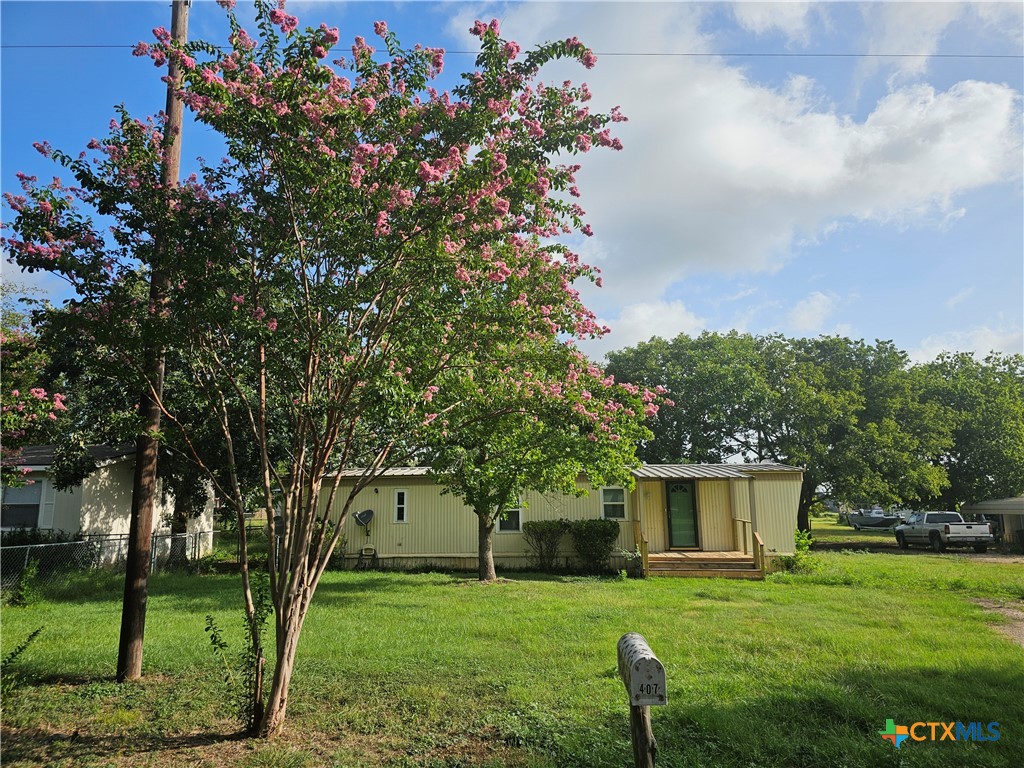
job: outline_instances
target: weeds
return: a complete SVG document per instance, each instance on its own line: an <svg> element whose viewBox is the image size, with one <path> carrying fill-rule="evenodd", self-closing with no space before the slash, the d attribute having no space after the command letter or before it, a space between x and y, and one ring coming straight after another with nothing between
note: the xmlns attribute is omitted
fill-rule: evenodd
<svg viewBox="0 0 1024 768"><path fill-rule="evenodd" d="M15 692L22 682L21 676L15 671L11 672L11 665L17 661L40 635L45 627L40 626L28 635L24 641L13 649L0 660L0 703L6 703Z"/></svg>
<svg viewBox="0 0 1024 768"><path fill-rule="evenodd" d="M229 646L213 616L207 613L205 631L209 636L210 645L224 669L223 681L228 690L228 699L234 714L247 733L254 733L264 713L263 686L266 660L263 651L263 638L272 606L267 579L263 578L255 581L253 586L254 613L251 621L243 615L245 647L233 664L229 656Z"/></svg>

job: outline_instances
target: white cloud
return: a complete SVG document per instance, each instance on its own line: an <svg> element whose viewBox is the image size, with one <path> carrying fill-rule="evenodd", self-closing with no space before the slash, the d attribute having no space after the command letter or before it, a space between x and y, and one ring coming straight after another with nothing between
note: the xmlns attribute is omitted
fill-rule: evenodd
<svg viewBox="0 0 1024 768"><path fill-rule="evenodd" d="M790 43L806 44L808 42L811 11L821 12L822 8L803 2L742 2L729 5L737 23L746 30L758 35L763 35L778 32L786 36Z"/></svg>
<svg viewBox="0 0 1024 768"><path fill-rule="evenodd" d="M946 300L945 305L947 308L951 309L962 303L973 294L975 289L972 287L968 287L951 296Z"/></svg>
<svg viewBox="0 0 1024 768"><path fill-rule="evenodd" d="M666 287L698 272L727 273L778 270L802 243L823 238L842 221L934 226L960 213L957 195L1020 175L1020 94L1006 85L965 80L942 92L927 85L905 86L886 95L862 121L837 112L813 80L802 75L775 89L752 81L744 70L712 57L603 57L589 73L574 63L560 63L542 74L544 80L585 79L594 91L597 109L619 104L631 121L615 126L625 145L624 152L595 151L583 159L580 186L596 235L590 247L601 255L607 289L594 305L600 314L613 315L618 306L663 299ZM503 6L503 34L526 45L576 34L597 51L709 51L711 39L700 34L701 5L644 4L644 24L636 24L636 5L614 3L589 5L585 15L573 4L521 4ZM454 19L451 26L470 43L467 29L473 18L491 15L480 9ZM919 7L918 16L927 17L931 8Z"/></svg>
<svg viewBox="0 0 1024 768"><path fill-rule="evenodd" d="M815 291L796 304L787 315L788 324L798 333L815 334L822 331L826 320L836 307L837 299L835 295Z"/></svg>
<svg viewBox="0 0 1024 768"><path fill-rule="evenodd" d="M974 352L982 357L992 351L1008 354L1024 354L1024 329L1019 325L1006 324L1001 326L993 327L986 325L979 326L963 331L953 331L948 333L931 335L921 340L920 345L909 353L913 362L921 363L935 359L941 352Z"/></svg>
<svg viewBox="0 0 1024 768"><path fill-rule="evenodd" d="M931 56L937 52L943 36L949 26L963 16L966 7L961 4L951 2L922 4L910 2L888 2L884 3L864 3L861 8L869 34L866 52L872 55L864 59L859 67L861 76L865 78L884 68L895 68L897 77L904 78L919 75L926 71ZM885 58L894 54L903 54L899 57ZM910 54L923 54L920 56L907 56Z"/></svg>
<svg viewBox="0 0 1024 768"><path fill-rule="evenodd" d="M618 320L601 319L600 322L609 326L613 330L603 338L581 343L580 348L595 360L610 350L633 346L654 336L671 339L683 332L694 336L704 330L706 321L688 310L681 301L663 302L639 302L625 307L620 314Z"/></svg>

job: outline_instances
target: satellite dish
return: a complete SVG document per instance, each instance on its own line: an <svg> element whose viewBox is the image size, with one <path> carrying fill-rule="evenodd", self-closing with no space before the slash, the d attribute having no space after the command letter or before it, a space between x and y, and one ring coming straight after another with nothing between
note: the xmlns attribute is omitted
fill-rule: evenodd
<svg viewBox="0 0 1024 768"><path fill-rule="evenodd" d="M354 514L354 519L357 525L362 526L368 526L374 515L374 511L370 508Z"/></svg>

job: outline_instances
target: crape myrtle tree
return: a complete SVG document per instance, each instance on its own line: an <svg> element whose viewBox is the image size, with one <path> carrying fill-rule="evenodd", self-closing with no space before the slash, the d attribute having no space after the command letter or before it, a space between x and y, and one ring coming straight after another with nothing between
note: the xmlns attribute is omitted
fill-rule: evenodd
<svg viewBox="0 0 1024 768"><path fill-rule="evenodd" d="M452 92L439 93L430 85L445 63L442 49L403 49L383 21L374 26L387 51L380 53L358 36L351 55L326 63L340 32L325 25L300 30L297 19L276 5L257 2L257 36L242 29L229 7L230 45L223 50L201 41L179 48L162 27L135 51L162 66L173 57L186 71L180 97L226 144L225 158L171 189L161 187L162 123L134 120L123 112L105 139L92 141L93 154L76 157L38 146L75 174L75 188L25 179L26 193L7 200L16 213L6 245L23 267L62 272L80 293L80 330L114 349L147 339L175 355L198 403L221 437L209 451L165 398L160 400L168 433L174 430L226 502L241 515L246 498L239 470L244 435L256 449L260 493L279 546L268 558L277 650L270 693L258 731L270 737L282 727L299 636L315 590L338 538L354 498L382 469L406 460L429 443L427 431L435 383L486 372L489 351L527 339L587 338L598 330L572 283L597 277L556 236L589 231L575 202L575 165L562 160L595 146L620 147L607 125L621 117L590 112L586 85L538 83L540 66L555 58L572 58L591 68L597 57L576 39L550 43L524 54L515 42L501 39L497 22L475 24L472 31L482 40L476 67ZM167 283L166 300L155 306L136 298L141 266L160 269ZM358 464L366 469L347 494L339 494L340 471ZM242 592L253 632L253 598L243 549ZM101 232L91 212L113 218L112 234ZM156 237L167 244L168 258L154 265Z"/></svg>
<svg viewBox="0 0 1024 768"><path fill-rule="evenodd" d="M629 384L618 384L571 345L545 338L495 351L490 360L468 376L454 377L429 393L438 411L428 416L434 444L428 452L433 473L444 489L461 497L478 518L478 576L482 582L496 579L492 542L496 524L506 510L520 507L523 490L581 495L578 478L585 474L591 486L633 484L630 468L637 464L636 449L638 441L652 437L643 420L656 414L662 398L657 393Z"/></svg>
<svg viewBox="0 0 1024 768"><path fill-rule="evenodd" d="M28 316L8 305L11 288L6 285L0 287L0 374L3 378L2 403L0 407L0 482L5 488L25 485L28 471L23 462L22 451L26 445L50 442L57 429L57 422L67 409L65 393L45 386L45 372L48 362L48 356L40 344L38 335L31 326Z"/></svg>

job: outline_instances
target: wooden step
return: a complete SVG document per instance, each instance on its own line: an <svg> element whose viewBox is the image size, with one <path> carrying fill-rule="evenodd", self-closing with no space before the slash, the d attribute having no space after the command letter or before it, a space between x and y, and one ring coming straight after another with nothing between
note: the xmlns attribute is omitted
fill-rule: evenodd
<svg viewBox="0 0 1024 768"><path fill-rule="evenodd" d="M651 570L661 569L666 570L682 569L687 570L750 570L755 568L754 560L746 561L736 561L732 560L716 561L683 562L663 561L657 561L649 558L649 566Z"/></svg>

